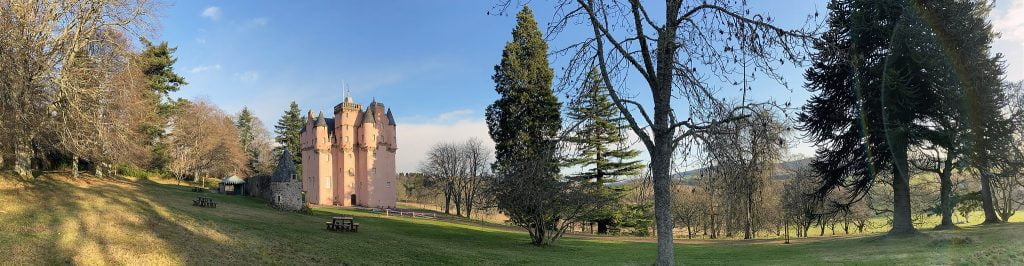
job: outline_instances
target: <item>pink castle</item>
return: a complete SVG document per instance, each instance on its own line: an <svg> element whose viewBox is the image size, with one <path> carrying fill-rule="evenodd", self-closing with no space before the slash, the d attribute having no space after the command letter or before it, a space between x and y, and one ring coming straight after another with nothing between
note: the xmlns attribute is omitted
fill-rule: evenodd
<svg viewBox="0 0 1024 266"><path fill-rule="evenodd" d="M308 114L307 121L300 134L301 146L303 185L307 202L320 205L357 206L384 208L395 208L397 199L396 185L395 153L397 149L396 136L396 125L390 109L385 109L384 105L373 101L364 111L361 105L353 102L351 97L345 97L343 102L334 106L334 118L324 118L322 111L315 119L311 110Z"/></svg>

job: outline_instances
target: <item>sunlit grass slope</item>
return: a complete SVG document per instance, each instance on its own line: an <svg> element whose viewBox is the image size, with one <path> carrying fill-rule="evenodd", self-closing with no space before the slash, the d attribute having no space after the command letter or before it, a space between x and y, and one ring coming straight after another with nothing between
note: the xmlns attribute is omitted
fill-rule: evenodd
<svg viewBox="0 0 1024 266"><path fill-rule="evenodd" d="M656 244L611 238L587 239L566 239L551 247L530 247L525 233L498 227L394 217L333 208L315 208L313 215L276 211L257 199L204 193L221 203L215 209L192 207L191 201L197 194L182 186L143 180L81 178L77 179L49 175L33 180L22 180L0 176L0 256L5 264L221 264L538 264L601 265L648 264L654 260ZM824 239L785 245L773 240L698 242L682 242L676 246L678 261L693 264L826 264L833 263L868 264L941 264L956 263L979 264L1007 264L1024 263L1024 224L971 227L953 232L931 232L908 238L864 237ZM323 222L338 214L354 216L361 225L359 233L337 233L324 230Z"/></svg>

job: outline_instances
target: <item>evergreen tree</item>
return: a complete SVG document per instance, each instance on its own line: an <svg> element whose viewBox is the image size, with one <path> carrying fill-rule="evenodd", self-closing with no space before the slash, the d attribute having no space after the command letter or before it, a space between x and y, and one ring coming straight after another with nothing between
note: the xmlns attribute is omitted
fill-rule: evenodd
<svg viewBox="0 0 1024 266"><path fill-rule="evenodd" d="M548 47L529 8L525 7L517 15L517 25L512 33L512 40L506 44L501 61L495 68L494 80L499 98L487 108L486 114L489 133L495 142L496 161L492 166L498 176L494 189L498 208L508 215L511 222L528 229L533 243L537 245L548 244L560 235L559 231L550 232L563 217L560 207L565 205L561 192L565 186L560 180L558 159L556 155L557 137L561 127L560 104L552 90L553 71L549 66L547 57Z"/></svg>
<svg viewBox="0 0 1024 266"><path fill-rule="evenodd" d="M916 46L909 36L923 29L910 27L915 19L906 1L878 1L834 0L829 3L830 16L828 23L829 29L815 45L819 52L812 57L813 64L806 74L808 91L816 93L803 108L800 119L809 136L821 147L812 165L823 179L817 194L822 197L834 190L844 188L854 196L851 200L859 199L883 176L891 177L893 192L893 227L890 233L899 234L915 232L911 219L908 148L920 141L920 127L914 123L934 114L935 91L920 82L926 74L914 70L920 69L911 55Z"/></svg>
<svg viewBox="0 0 1024 266"><path fill-rule="evenodd" d="M242 111L238 115L235 124L236 128L238 128L240 142L247 157L246 167L248 168L249 172L254 174L259 172L259 159L258 161L259 151L255 148L256 137L255 130L257 125L255 125L256 120L247 107L243 107Z"/></svg>
<svg viewBox="0 0 1024 266"><path fill-rule="evenodd" d="M579 122L579 127L564 140L574 144L580 154L568 160L568 164L582 167L584 171L570 178L576 181L596 186L600 197L618 198L622 195L621 191L605 186L609 182L614 182L616 177L623 176L638 175L643 166L642 162L633 159L639 155L639 151L630 149L625 142L626 138L623 134L626 126L620 113L610 100L596 67L589 72L587 81L578 101L571 107L568 115L571 119ZM586 215L584 219L598 223L598 233L603 234L607 233L609 224L614 223L614 215L618 208L623 207L612 204L600 209L596 212Z"/></svg>
<svg viewBox="0 0 1024 266"><path fill-rule="evenodd" d="M276 136L275 141L280 145L275 148L275 154L280 154L286 148L293 157L297 167L301 165L301 151L300 134L305 122L301 116L299 107L295 101L292 101L289 109L284 113L275 126L275 132Z"/></svg>
<svg viewBox="0 0 1024 266"><path fill-rule="evenodd" d="M167 42L162 42L158 45L154 45L147 39L141 37L140 41L145 45L145 49L134 58L134 64L140 67L148 82L147 89L143 94L148 102L153 105L153 110L157 115L155 120L144 124L139 130L148 136L147 140L151 146L153 157L149 167L156 169L165 170L169 159L165 145L160 139L165 135L170 116L184 100L170 98L169 94L179 90L181 86L187 85L185 79L174 72L173 65L177 62L173 55L177 48L167 46Z"/></svg>
<svg viewBox="0 0 1024 266"><path fill-rule="evenodd" d="M501 97L487 108L486 113L489 132L496 144L496 160L494 168L499 171L517 160L540 154L540 150L552 148L551 140L555 138L561 128L560 104L552 90L553 71L550 67L547 57L548 45L541 35L531 10L527 7L517 14L518 23L512 33L513 39L506 46L503 52L501 63L495 67L495 73L492 78L496 84L496 91ZM557 159L551 158L551 169L557 173Z"/></svg>
<svg viewBox="0 0 1024 266"><path fill-rule="evenodd" d="M935 64L944 66L945 84L949 85L945 92L947 102L940 104L947 116L957 118L955 122L960 131L952 144L961 145L967 162L979 175L981 186L980 194L986 223L998 223L1000 220L995 211L991 182L1000 175L995 171L1006 168L1008 156L1004 147L1010 140L1012 131L1010 117L1004 116L1002 111L1008 104L1006 88L1002 79L1005 71L1002 55L990 53L992 42L996 35L987 19L993 3L982 1L961 1L949 0L929 1L913 0L913 5L922 18L922 24L931 29L936 56L929 58L942 58ZM952 206L946 205L944 212L951 212Z"/></svg>
<svg viewBox="0 0 1024 266"><path fill-rule="evenodd" d="M1001 90L1002 67L998 56L990 56L989 48L993 34L986 22L987 4L974 1L874 1L836 0L831 3L830 29L816 45L819 50L807 75L809 90L820 93L809 101L800 117L806 130L822 147L814 164L824 180L820 195L839 187L853 188L855 197L868 190L881 171L891 171L894 194L893 233L913 232L910 219L908 150L914 146L935 145L948 151L943 167L931 167L940 175L941 205L945 223L951 214L951 182L948 175L953 159L962 153L981 174L983 200L988 188L988 179L992 177L991 169L999 164L998 144L1009 136L1006 120L999 112L1005 105L1005 95ZM986 218L996 219L994 213L986 210Z"/></svg>

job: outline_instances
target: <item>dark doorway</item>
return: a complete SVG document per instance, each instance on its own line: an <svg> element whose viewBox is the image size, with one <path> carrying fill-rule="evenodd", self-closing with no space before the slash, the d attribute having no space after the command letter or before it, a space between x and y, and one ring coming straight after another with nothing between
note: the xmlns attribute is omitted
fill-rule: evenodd
<svg viewBox="0 0 1024 266"><path fill-rule="evenodd" d="M353 194L352 193L350 201L350 205L356 205L356 196L357 195Z"/></svg>

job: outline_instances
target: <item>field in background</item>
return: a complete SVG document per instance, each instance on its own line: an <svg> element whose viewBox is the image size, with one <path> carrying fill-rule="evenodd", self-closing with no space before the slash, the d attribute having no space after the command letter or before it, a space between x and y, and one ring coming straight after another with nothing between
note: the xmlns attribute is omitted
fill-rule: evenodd
<svg viewBox="0 0 1024 266"><path fill-rule="evenodd" d="M339 264L343 263L406 264L648 264L654 260L656 245L647 241L614 237L569 237L550 247L531 247L526 233L497 226L402 217L392 217L340 208L315 208L312 214L276 211L254 198L204 193L220 203L216 209L192 207L191 200L198 195L173 181L81 178L73 179L57 175L47 175L33 181L0 176L0 257L13 264L111 264ZM1024 262L1024 223L980 227L972 226L952 232L929 232L909 238L893 238L874 235L810 238L786 246L777 240L679 240L676 247L678 261L693 264L816 264L843 263L872 264L1007 264ZM339 214L354 216L361 225L359 233L335 233L324 230L324 222Z"/></svg>

